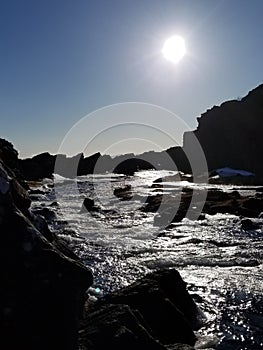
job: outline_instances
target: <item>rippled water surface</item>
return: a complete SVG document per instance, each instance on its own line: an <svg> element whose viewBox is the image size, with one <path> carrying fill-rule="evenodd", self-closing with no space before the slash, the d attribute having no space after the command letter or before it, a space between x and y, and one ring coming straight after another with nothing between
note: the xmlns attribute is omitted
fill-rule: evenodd
<svg viewBox="0 0 263 350"><path fill-rule="evenodd" d="M89 290L93 297L98 297L108 292L127 285L148 272L163 267L172 267L177 268L188 285L188 289L207 317L206 325L199 331L196 348L210 348L223 350L252 350L263 349L263 334L262 260L263 254L262 227L253 231L243 231L240 218L229 214L205 215L204 220L192 221L186 219L166 229L155 226L154 218L158 213L146 213L140 210L149 195L158 193L158 188L151 188L153 181L163 176L174 175L170 171L148 171L138 173L129 178L111 174L80 177L76 180L69 180L56 176L55 190L35 202L32 206L48 205L56 199L59 203L57 211L59 222L53 229L57 229L64 220L69 224L61 235L73 248L94 273L94 286ZM215 187L228 191L232 190L234 186L214 186L201 184L191 184L187 182L169 182L161 189L162 193L176 197L183 187L203 189ZM87 197L94 198L95 204L102 209L99 213L81 212L83 200ZM131 200L122 201L113 194L115 188L123 187L131 184ZM255 188L237 188L242 195L252 194ZM259 224L263 223L262 219L257 219ZM49 185L47 180L45 186Z"/></svg>

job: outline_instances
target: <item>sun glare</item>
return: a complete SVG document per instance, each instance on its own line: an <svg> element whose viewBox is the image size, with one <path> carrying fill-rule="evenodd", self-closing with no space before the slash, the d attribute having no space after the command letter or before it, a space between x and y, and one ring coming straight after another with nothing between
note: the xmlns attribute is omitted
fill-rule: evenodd
<svg viewBox="0 0 263 350"><path fill-rule="evenodd" d="M170 61L174 63L178 63L184 56L186 52L185 43L184 39L180 36L176 35L169 38L165 41L162 49L162 53L165 58Z"/></svg>

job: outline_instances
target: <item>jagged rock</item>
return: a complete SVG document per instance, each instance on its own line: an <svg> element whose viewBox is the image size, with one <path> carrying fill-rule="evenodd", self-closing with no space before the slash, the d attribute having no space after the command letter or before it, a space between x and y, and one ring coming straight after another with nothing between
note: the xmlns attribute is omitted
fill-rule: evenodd
<svg viewBox="0 0 263 350"><path fill-rule="evenodd" d="M263 84L253 90L245 97L239 101L235 100L222 103L221 106L215 106L204 113L198 119L198 128L193 132L188 132L184 133L183 149L191 147L192 133L197 137L203 149L205 155L209 170L217 169L227 166L236 169L242 169L247 170L258 175L263 175L260 157L263 151L263 146L261 141L263 128L263 121L262 117L263 111ZM256 181L252 179L238 179L241 181ZM228 181L233 181L238 180L234 178Z"/></svg>
<svg viewBox="0 0 263 350"><path fill-rule="evenodd" d="M84 175L91 174L94 172L96 164L100 158L101 156L102 155L98 152L86 158L82 157L80 160L78 165L77 172L79 176ZM100 170L99 168L98 170Z"/></svg>
<svg viewBox="0 0 263 350"><path fill-rule="evenodd" d="M132 157L130 158L125 160L116 165L116 166L113 171L113 173L129 175L134 175L135 172L139 170L146 170L155 169L155 168L152 164L147 161L146 160L134 157Z"/></svg>
<svg viewBox="0 0 263 350"><path fill-rule="evenodd" d="M56 158L57 157L46 152L39 154L31 158L19 160L19 168L22 175L25 180L35 181L40 179L47 178L51 178L53 174Z"/></svg>
<svg viewBox="0 0 263 350"><path fill-rule="evenodd" d="M47 236L48 229L43 220L37 229L37 224L29 210L30 200L27 193L17 180L13 172L2 161L5 157L2 152L0 163L0 234L1 238L0 263L1 284L0 289L0 326L1 330L0 349L13 349L41 350L52 349L71 350L76 349L78 320L80 316L85 296L85 292L92 283L92 275L72 252L56 238Z"/></svg>
<svg viewBox="0 0 263 350"><path fill-rule="evenodd" d="M87 317L83 321L79 332L80 334L80 344L91 350L103 350L106 348L120 350L126 349L131 350L137 349L140 350L165 350L165 348L155 340L154 340L143 323L142 317L138 313L138 311L134 311L127 305L123 305L119 304L115 305L109 304L104 304L93 310L89 310Z"/></svg>
<svg viewBox="0 0 263 350"><path fill-rule="evenodd" d="M35 215L32 211L31 213L31 220L36 229L41 232L41 233L49 242L53 242L56 238L55 234L52 232L50 230L48 226L47 222L44 217L43 217L39 215Z"/></svg>
<svg viewBox="0 0 263 350"><path fill-rule="evenodd" d="M260 212L263 211L263 201L262 199L254 198L249 198L243 201L243 207L252 210L259 210Z"/></svg>
<svg viewBox="0 0 263 350"><path fill-rule="evenodd" d="M239 215L240 216L254 218L259 217L260 213L263 212L263 198L259 197L255 198L250 196L241 196L239 192L235 190L231 192L227 192L217 189L212 189L207 191L205 202L202 194L202 190L195 190L195 205L202 210L201 217L199 214L196 218L204 218L203 214L208 214L213 215L219 213ZM192 200L193 192L193 188L184 188L178 189L178 193L173 191L173 196L163 195L161 186L160 188L159 186L157 195L149 195L144 206L140 210L144 212L156 212L157 214L154 219L154 225L162 227L169 227L170 224L174 222L179 222L183 219L195 213L193 209L190 206ZM158 184L160 183L160 179L158 179ZM177 198L175 195L177 193Z"/></svg>
<svg viewBox="0 0 263 350"><path fill-rule="evenodd" d="M47 193L43 190L37 189L30 189L29 191L29 195L44 195Z"/></svg>
<svg viewBox="0 0 263 350"><path fill-rule="evenodd" d="M115 196L121 200L130 200L133 196L132 190L131 189L131 185L126 185L122 187L115 188L113 193L114 193Z"/></svg>
<svg viewBox="0 0 263 350"><path fill-rule="evenodd" d="M256 223L249 219L242 219L241 222L241 228L244 230L255 230L260 228L260 225Z"/></svg>
<svg viewBox="0 0 263 350"><path fill-rule="evenodd" d="M89 212L97 212L101 209L99 207L95 205L95 203L93 199L87 197L87 198L84 199L81 210L81 213L84 213L88 211Z"/></svg>
<svg viewBox="0 0 263 350"><path fill-rule="evenodd" d="M17 169L18 157L18 153L16 149L15 151L13 144L8 141L4 139L0 138L0 157L5 164L10 168L14 170Z"/></svg>
<svg viewBox="0 0 263 350"><path fill-rule="evenodd" d="M163 344L180 343L194 345L196 339L192 329L196 329L201 326L201 322L202 314L192 299L187 291L185 282L182 279L177 270L168 270L157 271L144 277L130 286L115 292L105 298L104 302L111 304L123 304L128 305L133 310L138 310L140 313L151 334Z"/></svg>
<svg viewBox="0 0 263 350"><path fill-rule="evenodd" d="M56 218L56 213L51 209L47 207L43 207L45 208L38 209L34 209L33 213L37 215L43 216L48 223L49 223L53 222Z"/></svg>

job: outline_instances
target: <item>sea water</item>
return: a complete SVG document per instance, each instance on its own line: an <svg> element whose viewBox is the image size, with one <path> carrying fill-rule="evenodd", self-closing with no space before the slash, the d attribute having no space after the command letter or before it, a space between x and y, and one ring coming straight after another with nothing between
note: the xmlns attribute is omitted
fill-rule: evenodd
<svg viewBox="0 0 263 350"><path fill-rule="evenodd" d="M203 189L215 188L227 191L233 190L233 186L194 184L186 182L170 182L161 188L153 188L152 184L156 179L175 174L170 171L144 171L128 177L114 174L109 174L82 176L75 179L68 179L55 175L54 188L50 180L45 179L42 188L46 188L46 194L34 201L32 207L47 206L56 200L60 204L56 210L58 220L49 227L60 234L93 273L94 284L89 291L91 297L95 299L112 291L128 285L145 274L160 268L176 268L187 283L188 289L204 313L206 321L202 329L198 331L196 348L203 349L238 350L254 350L263 349L263 299L262 294L263 276L262 272L263 250L261 219L256 219L260 229L249 231L242 230L240 218L234 215L225 214L205 215L203 219L192 221L186 218L179 223L174 223L167 228L156 226L155 218L160 213L146 213L141 210L149 195L164 194L176 197L182 188ZM130 185L130 200L124 201L114 195L114 189ZM87 197L94 199L94 204L102 210L98 212L82 211L83 200ZM256 188L234 186L242 195L253 194Z"/></svg>

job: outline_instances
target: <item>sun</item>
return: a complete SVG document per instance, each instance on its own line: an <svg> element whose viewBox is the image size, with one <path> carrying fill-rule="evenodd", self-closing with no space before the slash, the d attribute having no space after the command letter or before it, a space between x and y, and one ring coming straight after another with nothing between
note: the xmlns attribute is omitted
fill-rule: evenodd
<svg viewBox="0 0 263 350"><path fill-rule="evenodd" d="M177 63L185 56L186 52L185 41L182 36L177 35L173 35L175 36L170 37L165 41L162 49L162 53L165 58L170 61L174 63Z"/></svg>

